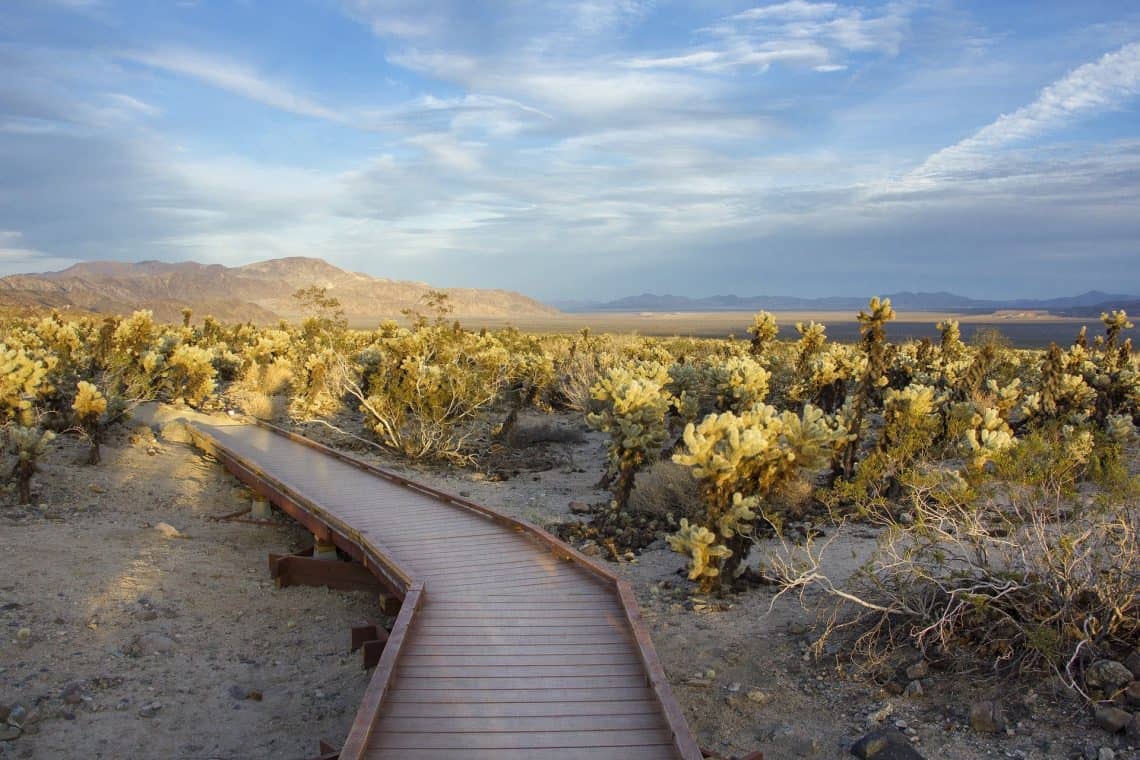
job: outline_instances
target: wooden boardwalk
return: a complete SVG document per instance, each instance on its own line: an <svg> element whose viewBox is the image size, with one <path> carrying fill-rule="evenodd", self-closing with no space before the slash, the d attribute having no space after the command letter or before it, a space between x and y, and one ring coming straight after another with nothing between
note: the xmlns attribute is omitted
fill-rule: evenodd
<svg viewBox="0 0 1140 760"><path fill-rule="evenodd" d="M326 540L358 559L403 599L403 605L339 758L601 759L676 758L695 760L702 757L668 686L628 585L544 532L457 497L443 494L267 425L189 425L196 444L218 457L229 469Z"/></svg>

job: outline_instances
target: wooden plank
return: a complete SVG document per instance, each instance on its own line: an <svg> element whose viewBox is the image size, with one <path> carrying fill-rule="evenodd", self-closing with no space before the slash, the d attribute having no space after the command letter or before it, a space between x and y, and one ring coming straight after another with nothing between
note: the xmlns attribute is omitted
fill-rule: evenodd
<svg viewBox="0 0 1140 760"><path fill-rule="evenodd" d="M520 657L537 656L563 656L570 657L585 654L619 654L626 655L631 649L629 640L616 640L605 643L600 642L580 643L557 641L544 643L504 644L491 644L454 641L450 643L426 642L416 640L407 646L408 655L439 656L498 656L510 653Z"/></svg>
<svg viewBox="0 0 1140 760"><path fill-rule="evenodd" d="M484 703L532 703L573 701L582 702L606 702L655 699L652 691L647 686L631 686L576 689L572 691L561 691L541 688L519 689L498 688L494 689L431 689L409 688L402 684L395 684L390 693L391 699L402 702L449 703L477 704Z"/></svg>
<svg viewBox="0 0 1140 760"><path fill-rule="evenodd" d="M640 729L636 730L620 730L494 733L469 732L463 733L415 733L387 732L374 735L369 744L369 749L459 749L463 750L488 749L526 749L604 747L630 747L667 744L671 739L670 735L663 729Z"/></svg>
<svg viewBox="0 0 1140 760"><path fill-rule="evenodd" d="M555 678L636 677L644 678L644 672L639 663L586 665L581 663L557 665L456 665L402 663L397 671L397 679L475 678L484 679L538 679Z"/></svg>
<svg viewBox="0 0 1140 760"><path fill-rule="evenodd" d="M543 691L566 690L570 691L604 688L631 687L644 684L646 679L643 675L633 676L602 676L509 677L455 677L433 678L418 676L399 677L398 682L400 690L439 690L446 691L469 690L538 690Z"/></svg>
<svg viewBox="0 0 1140 760"><path fill-rule="evenodd" d="M445 721L432 717L397 717L383 716L377 725L375 734L398 733L492 733L598 731L635 731L651 729L661 730L664 724L660 714L629 714L613 713L604 715L568 716L492 716L448 717Z"/></svg>
<svg viewBox="0 0 1140 760"><path fill-rule="evenodd" d="M670 747L661 744L642 747L629 747L611 748L599 747L503 749L462 749L453 751L434 749L371 749L368 758L378 760L551 760L658 760L672 756Z"/></svg>
<svg viewBox="0 0 1140 760"><path fill-rule="evenodd" d="M382 715L386 718L419 717L440 720L467 717L541 717L649 714L660 717L658 702L652 699L592 702L555 701L551 702L449 703L405 702L395 693L382 707Z"/></svg>
<svg viewBox="0 0 1140 760"><path fill-rule="evenodd" d="M605 652L587 651L576 654L563 653L540 655L525 655L516 653L492 654L413 654L408 648L401 661L405 667L463 665L474 667L504 667L520 665L580 666L597 665L641 665L640 661L631 651L623 652Z"/></svg>

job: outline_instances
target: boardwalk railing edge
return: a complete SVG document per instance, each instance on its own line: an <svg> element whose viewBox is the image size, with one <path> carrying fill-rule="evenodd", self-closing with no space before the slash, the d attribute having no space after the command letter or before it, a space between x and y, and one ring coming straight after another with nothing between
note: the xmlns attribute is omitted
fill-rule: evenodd
<svg viewBox="0 0 1140 760"><path fill-rule="evenodd" d="M366 538L312 501L229 451L219 442L192 422L187 423L196 444L218 457L240 479L255 488L242 474L261 480L272 489L273 501L284 500L278 505L316 534L325 522L336 544L375 573L403 597L403 604L341 754L341 760L360 757L394 672L394 667L416 611L422 603L424 588L422 581L414 579L394 562L393 555L374 539ZM538 526L503 514L469 500L414 481L293 432L261 420L252 420L256 425L372 474L461 509L473 512L542 543L553 555L578 565L615 588L621 607L633 633L639 657L646 671L648 685L656 696L676 749L683 760L701 760L703 755L674 696L641 615L631 586L604 567ZM198 436L209 442L209 447L200 446ZM313 517L318 521L314 529Z"/></svg>

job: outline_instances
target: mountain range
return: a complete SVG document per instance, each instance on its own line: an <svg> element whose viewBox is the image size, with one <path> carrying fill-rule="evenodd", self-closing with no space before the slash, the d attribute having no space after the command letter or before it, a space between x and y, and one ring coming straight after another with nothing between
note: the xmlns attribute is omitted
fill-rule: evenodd
<svg viewBox="0 0 1140 760"><path fill-rule="evenodd" d="M552 301L552 305L568 312L593 312L598 311L633 312L738 311L831 311L854 312L867 307L868 297L834 297L808 298L785 296L761 296L743 297L732 295L720 295L701 298L645 293L610 301ZM974 299L947 292L904 292L885 294L898 311L984 313L1002 310L1045 311L1060 315L1081 316L1096 316L1102 311L1119 308L1135 313L1140 309L1140 296L1091 291L1076 296L1048 299L1025 299L991 300Z"/></svg>
<svg viewBox="0 0 1140 760"><path fill-rule="evenodd" d="M318 258L288 257L233 267L186 262L83 262L58 272L13 275L0 278L0 307L12 309L65 309L94 313L128 313L137 309L150 309L162 321L181 321L181 308L188 307L198 316L210 314L225 322L250 321L263 324L301 316L293 292L315 285L326 288L328 295L337 299L349 320L355 323L399 317L404 309L423 309L423 297L434 288L425 283L384 279L342 270ZM528 297L511 291L462 288L440 288L447 296L455 317L505 317L554 314L556 310Z"/></svg>

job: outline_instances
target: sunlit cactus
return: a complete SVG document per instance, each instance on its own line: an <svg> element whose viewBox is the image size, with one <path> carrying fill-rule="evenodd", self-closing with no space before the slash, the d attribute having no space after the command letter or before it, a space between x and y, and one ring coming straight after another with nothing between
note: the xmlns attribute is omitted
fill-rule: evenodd
<svg viewBox="0 0 1140 760"><path fill-rule="evenodd" d="M770 373L757 361L750 357L731 357L710 367L710 379L716 394L716 405L719 410L741 412L766 399L769 391Z"/></svg>
<svg viewBox="0 0 1140 760"><path fill-rule="evenodd" d="M709 415L700 423L687 425L684 435L685 449L672 457L675 462L689 467L701 485L704 513L690 531L674 543L679 552L687 548L700 553L690 555L692 577L699 580L704 591L723 586L723 572L731 578L741 569L748 544L747 538L766 498L799 477L800 471L823 467L847 437L848 432L815 407L808 404L800 415L763 404L758 404L742 414L726 413ZM718 539L727 551L708 554L706 533L693 534L701 526ZM693 535L700 535L700 541L693 543Z"/></svg>
<svg viewBox="0 0 1140 760"><path fill-rule="evenodd" d="M34 358L25 351L9 347L0 342L0 423L13 422L24 425L31 425L34 418L34 406L37 400L47 394L52 389L47 379L48 369L43 359Z"/></svg>
<svg viewBox="0 0 1140 760"><path fill-rule="evenodd" d="M754 315L752 324L747 328L747 332L752 335L750 348L754 356L762 356L770 343L777 337L779 329L775 317L767 311L762 311Z"/></svg>
<svg viewBox="0 0 1140 760"><path fill-rule="evenodd" d="M101 458L100 447L106 421L105 416L108 410L108 401L95 385L86 381L80 381L77 385L76 396L72 406L77 424L89 440L91 446L88 459L89 464L98 464Z"/></svg>
<svg viewBox="0 0 1140 760"><path fill-rule="evenodd" d="M38 469L38 460L55 436L53 432L36 427L12 425L7 428L7 437L10 452L16 455L17 460L8 478L16 483L18 504L28 504L31 500L31 481Z"/></svg>
<svg viewBox="0 0 1140 760"><path fill-rule="evenodd" d="M659 364L645 364L632 368L621 367L612 369L597 382L592 390L592 397L601 404L601 411L587 415L587 421L591 426L610 435L608 447L609 463L613 477L614 504L617 510L624 510L632 491L637 471L660 452L668 433L666 417L674 399L665 388L670 379L667 370Z"/></svg>

